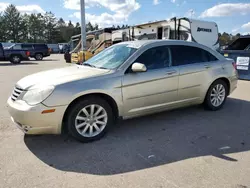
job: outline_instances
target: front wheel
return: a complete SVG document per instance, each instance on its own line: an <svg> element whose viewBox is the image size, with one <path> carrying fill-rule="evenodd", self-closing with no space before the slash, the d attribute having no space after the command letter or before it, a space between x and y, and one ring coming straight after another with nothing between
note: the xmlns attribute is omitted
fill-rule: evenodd
<svg viewBox="0 0 250 188"><path fill-rule="evenodd" d="M217 80L211 85L208 91L205 99L204 104L206 108L206 109L214 111L218 110L222 108L227 98L228 90L229 89L226 83L222 80Z"/></svg>
<svg viewBox="0 0 250 188"><path fill-rule="evenodd" d="M68 114L67 121L67 127L70 134L72 136L78 140L82 142L88 142L100 139L101 138L106 134L109 128L113 125L114 121L112 110L109 104L104 100L100 98L96 97L94 98L90 97L90 98L83 99L83 100L75 104L70 110Z"/></svg>

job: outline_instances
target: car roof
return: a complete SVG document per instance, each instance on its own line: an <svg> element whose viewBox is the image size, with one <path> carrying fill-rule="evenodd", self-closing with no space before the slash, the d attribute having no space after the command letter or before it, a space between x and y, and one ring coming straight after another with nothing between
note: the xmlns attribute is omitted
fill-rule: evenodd
<svg viewBox="0 0 250 188"><path fill-rule="evenodd" d="M130 41L122 42L123 45L124 44L128 44L132 46L136 46L136 48L141 48L141 47L153 44L160 45L184 45L197 47L205 49L207 49L209 48L201 44L194 42L187 41L181 40L171 40L167 39L165 40L144 40ZM120 44L121 44L121 43L117 43Z"/></svg>
<svg viewBox="0 0 250 188"><path fill-rule="evenodd" d="M197 43L188 41L178 40L172 40L166 39L168 40L144 40L130 41L122 42L124 43L137 45L140 46L138 45L142 46L150 44L167 44L165 45L170 44L168 45L172 44L171 45L175 44L182 45L189 45L190 43L193 44L197 44L197 46L204 46Z"/></svg>
<svg viewBox="0 0 250 188"><path fill-rule="evenodd" d="M142 48L147 46L151 46L171 45L179 45L190 46L200 48L205 50L208 51L214 55L219 59L221 60L225 58L220 54L212 49L204 45L194 42L187 41L181 40L170 40L166 39L168 40L144 40L130 41L122 42L115 45L124 44L129 44L127 45L133 48L138 48L136 49Z"/></svg>

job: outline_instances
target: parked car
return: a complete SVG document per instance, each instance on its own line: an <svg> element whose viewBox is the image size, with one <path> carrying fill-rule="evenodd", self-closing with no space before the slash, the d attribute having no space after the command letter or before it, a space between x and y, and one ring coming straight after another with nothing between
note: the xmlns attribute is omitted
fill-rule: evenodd
<svg viewBox="0 0 250 188"><path fill-rule="evenodd" d="M22 60L28 59L28 58L30 54L30 52L26 50L20 50L19 48L19 50L7 48L3 48L3 46L1 42L0 44L0 60L3 61L9 61L14 64L18 64L21 63Z"/></svg>
<svg viewBox="0 0 250 188"><path fill-rule="evenodd" d="M45 57L51 56L50 55L51 49L45 44L34 44L28 43L24 43L22 44L15 44L10 47L10 49L17 50L28 50L30 52L30 56L31 58L35 58L37 60L41 60Z"/></svg>
<svg viewBox="0 0 250 188"><path fill-rule="evenodd" d="M49 44L47 45L50 50L51 48L51 54L58 54L60 52L59 45L60 44Z"/></svg>
<svg viewBox="0 0 250 188"><path fill-rule="evenodd" d="M225 49L223 50L221 50L221 52L225 57L233 59L236 63L237 68L239 76L239 79L250 80L250 35L246 36L242 36L236 40Z"/></svg>
<svg viewBox="0 0 250 188"><path fill-rule="evenodd" d="M152 40L144 41L133 41L116 44L104 50L81 65L74 65L69 67L37 73L26 77L18 81L14 89L13 93L8 100L8 109L13 121L27 134L58 134L65 131L77 139L83 142L93 141L102 137L115 123L120 116L125 119L191 105L203 104L208 109L214 111L222 108L228 95L234 91L237 86L237 72L235 68L235 63L226 59L220 54L207 47L196 43L181 41L162 40L158 41Z"/></svg>

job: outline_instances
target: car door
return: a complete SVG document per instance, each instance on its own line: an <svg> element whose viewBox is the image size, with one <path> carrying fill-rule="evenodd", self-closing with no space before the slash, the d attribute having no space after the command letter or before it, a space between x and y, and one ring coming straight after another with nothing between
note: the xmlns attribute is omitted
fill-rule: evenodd
<svg viewBox="0 0 250 188"><path fill-rule="evenodd" d="M179 71L177 67L170 67L170 49L166 46L160 46L151 48L143 52L134 62L143 63L147 68L146 72L133 73L130 66L126 72L122 80L122 90L124 106L124 110L125 116L134 116L147 113L150 113L166 108L169 103L173 103L177 100L178 78Z"/></svg>
<svg viewBox="0 0 250 188"><path fill-rule="evenodd" d="M34 52L33 45L31 44L23 44L21 45L23 50L26 50L30 52L30 56L33 57L34 56Z"/></svg>
<svg viewBox="0 0 250 188"><path fill-rule="evenodd" d="M212 68L214 67L212 62L208 59L208 52L200 48L192 46L177 45L175 46L171 46L172 62L174 67L179 67L179 75L178 96L178 100L182 102L187 102L198 101L203 98L204 92L207 88L207 83L210 81ZM214 59L210 60L215 62L217 60L214 56Z"/></svg>

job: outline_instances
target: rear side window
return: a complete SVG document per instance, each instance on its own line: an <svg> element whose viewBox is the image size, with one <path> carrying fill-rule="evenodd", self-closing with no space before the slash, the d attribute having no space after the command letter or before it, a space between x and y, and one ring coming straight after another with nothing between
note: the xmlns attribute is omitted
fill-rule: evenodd
<svg viewBox="0 0 250 188"><path fill-rule="evenodd" d="M175 66L191 64L198 63L214 61L218 60L217 59L217 58L207 51L204 50L200 48L189 46L175 45L177 46L171 46L172 60L172 65Z"/></svg>
<svg viewBox="0 0 250 188"><path fill-rule="evenodd" d="M17 44L13 46L13 49L16 50L21 50L22 49L21 44Z"/></svg>
<svg viewBox="0 0 250 188"><path fill-rule="evenodd" d="M37 49L48 49L48 46L45 44L34 44L34 48Z"/></svg>
<svg viewBox="0 0 250 188"><path fill-rule="evenodd" d="M27 50L33 49L33 48L32 44L22 44L22 49Z"/></svg>
<svg viewBox="0 0 250 188"><path fill-rule="evenodd" d="M217 61L218 59L213 55L209 52L205 51L204 50L205 55L206 53L207 59L210 63L212 61Z"/></svg>

